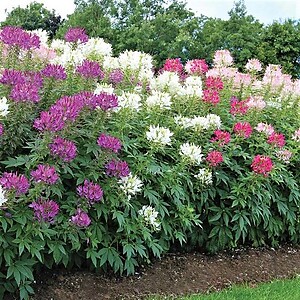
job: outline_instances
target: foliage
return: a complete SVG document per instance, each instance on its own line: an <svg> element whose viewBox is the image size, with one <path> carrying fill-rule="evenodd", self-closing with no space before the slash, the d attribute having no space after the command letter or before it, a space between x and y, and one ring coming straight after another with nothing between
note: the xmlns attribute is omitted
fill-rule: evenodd
<svg viewBox="0 0 300 300"><path fill-rule="evenodd" d="M21 299L28 299L35 270L42 265L50 268L60 264L69 267L86 265L92 269L100 269L122 274L133 274L136 267L175 248L184 250L199 247L211 252L247 245L278 245L285 242L299 243L299 143L300 139L299 118L299 83L281 72L280 66L269 66L261 73L258 61L250 61L245 68L248 73L240 73L232 64L232 57L228 51L216 51L213 61L214 68L209 69L203 60L188 61L185 66L177 59L168 59L161 70L154 75L152 56L141 52L125 51L116 57L112 55L112 47L101 39L89 38L81 28L70 29L65 37L69 42L53 40L50 49L39 47L37 36L9 26L1 31L1 65L3 69L0 79L1 150L0 205L0 289L1 293L19 291ZM18 33L19 39L13 37Z"/></svg>
<svg viewBox="0 0 300 300"><path fill-rule="evenodd" d="M300 21L293 21L289 19L284 22L280 22L276 21L266 27L262 34L262 39L261 44L259 47L259 52L257 57L265 64L278 64L282 65L284 71L288 73L297 78L299 78L300 70L300 54L299 50L300 44Z"/></svg>

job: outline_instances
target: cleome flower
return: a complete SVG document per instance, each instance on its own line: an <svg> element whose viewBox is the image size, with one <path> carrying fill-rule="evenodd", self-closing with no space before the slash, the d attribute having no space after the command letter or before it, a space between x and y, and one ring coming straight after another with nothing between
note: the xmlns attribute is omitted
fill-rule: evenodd
<svg viewBox="0 0 300 300"><path fill-rule="evenodd" d="M209 169L203 168L201 169L200 169L198 174L194 175L194 177L198 179L202 185L209 185L213 183L212 178L212 173Z"/></svg>
<svg viewBox="0 0 300 300"><path fill-rule="evenodd" d="M191 164L198 165L202 162L203 159L203 155L201 151L202 151L200 146L195 145L193 144L185 143L180 146L180 155L187 159Z"/></svg>
<svg viewBox="0 0 300 300"><path fill-rule="evenodd" d="M6 197L5 192L2 186L0 184L0 207L4 205L3 204L7 202L8 200Z"/></svg>
<svg viewBox="0 0 300 300"><path fill-rule="evenodd" d="M46 200L40 199L32 203L28 206L34 210L34 217L40 222L44 221L45 222L53 223L54 221L55 216L58 214L59 210L59 206L55 201L51 200Z"/></svg>
<svg viewBox="0 0 300 300"><path fill-rule="evenodd" d="M171 137L173 134L168 128L157 126L150 125L149 130L150 131L146 132L146 137L149 141L157 144L164 145L171 144Z"/></svg>
<svg viewBox="0 0 300 300"><path fill-rule="evenodd" d="M171 95L168 93L156 91L153 91L152 95L148 96L148 97L146 100L146 105L148 108L157 107L161 109L171 109L171 103L172 105L171 99Z"/></svg>
<svg viewBox="0 0 300 300"><path fill-rule="evenodd" d="M0 116L5 117L9 112L8 107L9 109L9 104L7 103L7 99L6 97L2 97L4 98L0 99Z"/></svg>
<svg viewBox="0 0 300 300"><path fill-rule="evenodd" d="M149 225L156 231L160 230L160 223L157 219L158 215L158 213L153 207L144 205L141 210L138 211L139 215L142 216L146 224Z"/></svg>
<svg viewBox="0 0 300 300"><path fill-rule="evenodd" d="M118 182L120 186L120 188L127 196L128 200L130 200L132 196L136 195L136 194L142 190L143 183L142 182L137 176L133 176L132 173L129 173L129 175L124 177L121 177Z"/></svg>

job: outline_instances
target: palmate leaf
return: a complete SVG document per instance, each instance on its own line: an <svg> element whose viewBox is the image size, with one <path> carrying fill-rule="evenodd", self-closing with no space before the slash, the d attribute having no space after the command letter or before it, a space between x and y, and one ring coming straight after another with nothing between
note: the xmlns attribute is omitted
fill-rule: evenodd
<svg viewBox="0 0 300 300"><path fill-rule="evenodd" d="M11 157L9 157L8 160L2 161L0 163L6 166L6 168L9 168L16 167L24 165L30 161L30 157L28 156L19 156L15 158Z"/></svg>

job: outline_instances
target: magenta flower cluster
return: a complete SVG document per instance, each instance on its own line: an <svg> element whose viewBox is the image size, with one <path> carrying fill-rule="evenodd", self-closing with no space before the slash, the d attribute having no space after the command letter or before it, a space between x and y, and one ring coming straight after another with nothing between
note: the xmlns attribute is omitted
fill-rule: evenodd
<svg viewBox="0 0 300 300"><path fill-rule="evenodd" d="M41 75L45 77L52 78L58 80L65 80L67 77L67 75L64 67L60 65L49 64L44 67L45 68L41 71Z"/></svg>
<svg viewBox="0 0 300 300"><path fill-rule="evenodd" d="M16 173L10 172L12 173L6 172L4 172L0 178L0 186L1 184L3 188L7 190L11 190L15 191L17 196L27 193L28 190L30 185L28 180L25 176L21 174L19 175Z"/></svg>
<svg viewBox="0 0 300 300"><path fill-rule="evenodd" d="M66 162L70 162L71 161L76 157L77 149L75 145L72 141L64 139L60 137L55 137L57 138L54 138L51 144L49 144L50 153L54 156L59 158Z"/></svg>
<svg viewBox="0 0 300 300"><path fill-rule="evenodd" d="M165 71L174 72L181 74L183 70L183 66L181 62L180 58L175 58L173 59L166 59L165 63L162 69Z"/></svg>
<svg viewBox="0 0 300 300"><path fill-rule="evenodd" d="M97 94L92 96L89 101L89 105L92 109L101 108L102 110L106 111L113 108L118 107L118 99L116 95L114 94L110 94L103 92L99 93L101 94Z"/></svg>
<svg viewBox="0 0 300 300"><path fill-rule="evenodd" d="M31 83L26 82L22 84L18 84L13 87L10 94L10 98L16 102L31 102L36 103L40 101L39 90L38 86L32 83Z"/></svg>
<svg viewBox="0 0 300 300"><path fill-rule="evenodd" d="M234 125L233 130L236 134L244 138L249 138L251 136L252 132L253 131L251 126L250 123L246 122L239 122Z"/></svg>
<svg viewBox="0 0 300 300"><path fill-rule="evenodd" d="M219 164L223 162L223 157L221 152L219 151L214 150L212 151L207 154L206 161L208 161L208 162L211 167L215 167L219 165Z"/></svg>
<svg viewBox="0 0 300 300"><path fill-rule="evenodd" d="M235 116L236 115L245 115L247 112L249 108L247 105L247 101L245 100L240 100L234 96L230 99L231 101L230 105L231 103L230 113Z"/></svg>
<svg viewBox="0 0 300 300"><path fill-rule="evenodd" d="M41 165L38 165L37 169L33 171L31 171L31 176L35 182L42 182L50 185L54 184L58 181L59 177L54 166L45 165L39 164Z"/></svg>
<svg viewBox="0 0 300 300"><path fill-rule="evenodd" d="M59 116L59 117L49 111L43 111L40 113L40 117L34 120L34 122L33 127L40 131L47 131L54 132L62 130L65 124L61 116Z"/></svg>
<svg viewBox="0 0 300 300"><path fill-rule="evenodd" d="M42 131L49 131L54 132L62 130L64 128L66 121L74 121L78 116L85 105L89 98L85 98L88 94L79 93L72 96L65 96L57 100L55 104L51 106L48 111L44 111L40 113L40 117L35 120L33 125L37 130Z"/></svg>
<svg viewBox="0 0 300 300"><path fill-rule="evenodd" d="M116 70L111 71L109 75L109 81L114 84L117 84L123 81L124 77L124 75L123 71L119 69L114 69Z"/></svg>
<svg viewBox="0 0 300 300"><path fill-rule="evenodd" d="M87 34L86 33L85 29L76 27L72 27L74 28L69 28L64 37L67 42L80 43L85 43L87 42L89 38Z"/></svg>
<svg viewBox="0 0 300 300"><path fill-rule="evenodd" d="M112 176L120 178L121 177L125 177L129 175L130 171L128 165L126 161L118 161L114 159L110 161L105 165L106 173L106 175L111 176L112 178Z"/></svg>
<svg viewBox="0 0 300 300"><path fill-rule="evenodd" d="M77 192L79 196L88 200L90 204L93 204L100 201L102 199L103 195L103 191L101 187L97 184L90 181L86 179L85 181L84 179L84 184L77 187Z"/></svg>
<svg viewBox="0 0 300 300"><path fill-rule="evenodd" d="M76 211L75 215L71 217L70 221L75 225L79 227L83 227L84 228L89 226L91 222L91 220L86 212L85 212L81 209L79 207Z"/></svg>
<svg viewBox="0 0 300 300"><path fill-rule="evenodd" d="M4 69L2 73L2 75L0 79L0 83L8 85L12 85L12 86L25 83L25 77L22 71L11 69Z"/></svg>
<svg viewBox="0 0 300 300"><path fill-rule="evenodd" d="M96 78L103 79L104 77L104 73L101 69L100 65L96 62L94 61L90 61L86 59L82 62L83 63L76 68L76 72L80 74L82 76L86 78Z"/></svg>
<svg viewBox="0 0 300 300"><path fill-rule="evenodd" d="M218 142L219 147L220 146L223 146L229 143L231 139L231 136L229 132L220 130L215 130L214 135L215 135L211 140L211 142Z"/></svg>
<svg viewBox="0 0 300 300"><path fill-rule="evenodd" d="M34 217L40 222L46 222L53 223L56 216L59 212L59 206L55 201L51 200L46 200L40 199L37 201L33 202L28 206L34 210Z"/></svg>
<svg viewBox="0 0 300 300"><path fill-rule="evenodd" d="M108 149L116 153L118 153L122 146L122 144L120 140L118 138L102 133L99 137L97 141L97 144L101 147L105 149Z"/></svg>
<svg viewBox="0 0 300 300"><path fill-rule="evenodd" d="M16 46L24 50L29 50L35 48L39 48L40 46L40 41L39 37L35 34L29 33L24 30L20 27L12 26L7 26L3 27L0 33L0 41L10 46Z"/></svg>

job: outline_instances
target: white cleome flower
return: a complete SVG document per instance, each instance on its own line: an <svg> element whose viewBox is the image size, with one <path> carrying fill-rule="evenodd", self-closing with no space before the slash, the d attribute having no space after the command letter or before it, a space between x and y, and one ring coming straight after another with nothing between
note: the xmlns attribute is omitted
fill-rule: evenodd
<svg viewBox="0 0 300 300"><path fill-rule="evenodd" d="M165 71L163 73L157 76L157 77L150 81L150 88L154 90L158 90L163 92L167 92L173 95L177 94L178 93L182 90L182 87L180 83L180 80L179 75L173 72Z"/></svg>
<svg viewBox="0 0 300 300"><path fill-rule="evenodd" d="M130 51L126 50L120 54L118 59L120 68L124 70L127 69L134 71L137 71L141 69L146 69L151 70L153 67L152 59L151 55L142 52L136 51Z"/></svg>
<svg viewBox="0 0 300 300"><path fill-rule="evenodd" d="M185 143L180 146L180 155L186 158L193 164L198 165L202 162L203 158L201 147L193 144Z"/></svg>
<svg viewBox="0 0 300 300"><path fill-rule="evenodd" d="M213 114L209 114L205 117L207 118L211 128L214 129L219 129L221 126L221 118L217 115Z"/></svg>
<svg viewBox="0 0 300 300"><path fill-rule="evenodd" d="M0 186L0 207L6 202L7 202L8 199L5 197L5 193L1 185Z"/></svg>
<svg viewBox="0 0 300 300"><path fill-rule="evenodd" d="M202 81L201 77L197 76L189 76L185 79L185 83L179 93L180 95L189 96L196 96L200 98L201 98L203 93L202 90Z"/></svg>
<svg viewBox="0 0 300 300"><path fill-rule="evenodd" d="M174 117L174 122L178 125L184 128L185 129L192 127L192 122L191 124L192 119L187 117L184 117L180 115Z"/></svg>
<svg viewBox="0 0 300 300"><path fill-rule="evenodd" d="M200 169L198 174L193 176L198 179L201 183L201 184L205 185L209 185L213 183L212 178L212 172L208 169L207 169L204 168Z"/></svg>
<svg viewBox="0 0 300 300"><path fill-rule="evenodd" d="M147 139L152 142L162 145L170 144L171 142L171 137L173 134L168 128L157 126L150 125L149 131L146 134Z"/></svg>
<svg viewBox="0 0 300 300"><path fill-rule="evenodd" d="M122 95L118 97L118 110L122 108L130 108L128 109L139 111L141 106L141 96L135 93L125 92L124 91Z"/></svg>
<svg viewBox="0 0 300 300"><path fill-rule="evenodd" d="M154 107L158 107L161 109L170 109L171 107L172 102L171 101L171 95L167 93L157 91L153 91L152 95L149 96L146 100L146 106L150 108Z"/></svg>
<svg viewBox="0 0 300 300"><path fill-rule="evenodd" d="M104 92L108 94L114 94L114 89L112 85L104 84L106 83L101 84L97 83L96 88L94 91L94 94L101 94L99 93Z"/></svg>
<svg viewBox="0 0 300 300"><path fill-rule="evenodd" d="M0 116L1 116L5 117L9 112L8 107L9 109L9 104L7 103L7 99L6 97L2 97L4 98L0 99Z"/></svg>
<svg viewBox="0 0 300 300"><path fill-rule="evenodd" d="M103 57L112 55L112 48L111 44L107 43L101 38L89 38L89 40L85 43L79 44L77 48L85 57L87 57L91 55Z"/></svg>
<svg viewBox="0 0 300 300"><path fill-rule="evenodd" d="M104 70L112 70L120 68L119 61L117 57L105 56L103 60L102 67L103 65Z"/></svg>
<svg viewBox="0 0 300 300"><path fill-rule="evenodd" d="M133 176L132 173L129 173L129 175L125 177L121 177L121 178L118 182L120 185L121 190L127 195L129 201L131 198L131 197L135 195L142 190L143 183L142 182L137 176Z"/></svg>
<svg viewBox="0 0 300 300"><path fill-rule="evenodd" d="M154 230L160 230L160 223L157 219L158 215L158 213L155 209L150 206L148 206L144 205L141 210L138 211L139 215L140 215L143 217L145 222L150 225L153 226Z"/></svg>
<svg viewBox="0 0 300 300"><path fill-rule="evenodd" d="M201 131L205 129L206 130L210 128L210 123L208 118L207 117L195 116L195 117L191 119L191 127L192 127L197 131Z"/></svg>

